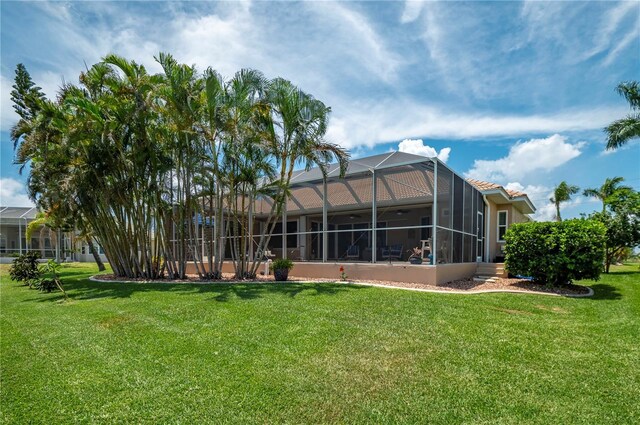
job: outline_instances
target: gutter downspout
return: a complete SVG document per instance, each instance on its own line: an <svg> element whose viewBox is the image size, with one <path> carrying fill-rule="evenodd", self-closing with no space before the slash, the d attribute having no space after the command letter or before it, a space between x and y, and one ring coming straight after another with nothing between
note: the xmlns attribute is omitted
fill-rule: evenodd
<svg viewBox="0 0 640 425"><path fill-rule="evenodd" d="M486 207L487 208L486 223L484 231L485 243L485 262L490 262L490 236L489 238L490 233L491 215L491 210L490 205L487 199L486 195L483 195L483 200Z"/></svg>

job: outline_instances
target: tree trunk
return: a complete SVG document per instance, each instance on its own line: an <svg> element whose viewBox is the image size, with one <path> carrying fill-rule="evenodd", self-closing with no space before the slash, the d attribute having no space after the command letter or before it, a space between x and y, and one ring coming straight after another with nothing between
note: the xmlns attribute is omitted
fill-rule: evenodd
<svg viewBox="0 0 640 425"><path fill-rule="evenodd" d="M97 265L98 265L99 271L105 271L106 268L105 268L104 264L101 259L99 254L95 248L94 244L91 238L89 237L88 236L87 241L89 248L90 253L92 254Z"/></svg>

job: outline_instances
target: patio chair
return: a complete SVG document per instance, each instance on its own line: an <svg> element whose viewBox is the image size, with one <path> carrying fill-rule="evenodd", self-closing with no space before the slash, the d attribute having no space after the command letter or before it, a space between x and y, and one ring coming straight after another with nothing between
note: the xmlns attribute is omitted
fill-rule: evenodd
<svg viewBox="0 0 640 425"><path fill-rule="evenodd" d="M357 245L349 245L349 248L347 248L347 252L345 256L346 260L359 260L360 258L360 247Z"/></svg>
<svg viewBox="0 0 640 425"><path fill-rule="evenodd" d="M425 240L421 240L421 256L423 260L427 259L431 253L432 249L431 248L431 238L429 238ZM428 254L425 255L425 251L428 251Z"/></svg>
<svg viewBox="0 0 640 425"><path fill-rule="evenodd" d="M403 244L394 244L396 245L391 245L387 247L382 248L382 258L386 260L393 260L391 259L401 260L402 255L403 251Z"/></svg>
<svg viewBox="0 0 640 425"><path fill-rule="evenodd" d="M259 258L263 257L262 258L263 261L269 260L275 257L275 253L274 255L270 250L267 249L262 252L262 256L261 257L260 252L258 252L256 257Z"/></svg>
<svg viewBox="0 0 640 425"><path fill-rule="evenodd" d="M350 259L359 260L360 254L358 245L350 245L347 250L345 255L346 259Z"/></svg>

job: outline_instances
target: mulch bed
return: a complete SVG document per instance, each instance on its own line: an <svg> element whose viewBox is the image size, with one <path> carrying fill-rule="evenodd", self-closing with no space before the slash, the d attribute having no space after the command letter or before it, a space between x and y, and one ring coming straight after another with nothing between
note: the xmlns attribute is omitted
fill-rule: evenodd
<svg viewBox="0 0 640 425"><path fill-rule="evenodd" d="M391 287L445 291L463 291L471 293L479 291L492 290L508 290L526 292L536 292L551 293L561 295L584 295L589 293L589 289L585 286L575 285L565 285L557 287L548 287L544 285L536 284L528 280L513 278L501 278L493 282L477 282L470 279L458 280L439 285L430 285L418 283L397 282L373 280L362 281L350 279L344 283L369 283ZM274 281L273 275L258 275L255 279L239 280L234 277L233 273L224 273L222 279L213 281L203 281L196 275L188 275L186 279L159 279L151 281L155 283L268 283ZM95 278L107 281L128 281L144 283L150 281L142 278L132 279L123 279L110 274L96 275ZM307 282L332 282L326 278L308 278L293 276L289 276L288 281L296 283Z"/></svg>
<svg viewBox="0 0 640 425"><path fill-rule="evenodd" d="M503 290L527 292L536 292L551 293L561 295L585 295L589 293L588 287L577 285L564 285L556 287L548 287L544 285L534 283L526 279L510 278L500 278L493 282L477 282L470 278L450 282L439 285L431 285L416 283L388 282L384 281L368 281L368 282L386 286L420 289L447 291L465 291L470 293L479 291L494 290Z"/></svg>

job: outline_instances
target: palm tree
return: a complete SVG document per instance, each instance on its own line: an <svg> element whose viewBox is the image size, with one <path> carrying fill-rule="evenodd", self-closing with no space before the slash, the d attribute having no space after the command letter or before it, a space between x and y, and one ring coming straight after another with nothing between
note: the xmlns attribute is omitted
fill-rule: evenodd
<svg viewBox="0 0 640 425"><path fill-rule="evenodd" d="M607 150L611 150L616 149L625 144L632 139L640 137L640 82L636 81L622 82L617 86L616 91L627 100L632 111L624 118L615 121L605 128L607 136Z"/></svg>
<svg viewBox="0 0 640 425"><path fill-rule="evenodd" d="M267 232L261 236L258 246L259 251L265 250L278 220L281 216L288 196L292 175L296 165L303 165L307 171L315 164L325 176L326 171L333 158L338 161L341 176L345 174L348 163L349 154L345 149L324 139L331 109L323 103L300 89L287 80L278 77L269 83L266 94L269 110L267 115L263 115L263 135L271 156L279 170L276 180L271 182L271 186L275 189L271 211L266 223ZM260 264L260 259L253 264L250 274L255 274Z"/></svg>
<svg viewBox="0 0 640 425"><path fill-rule="evenodd" d="M55 220L55 228L76 228L99 239L116 276L156 278L167 272L172 277L185 276L187 262L192 260L200 277L220 277L225 248L231 248L237 277L254 276L262 258L249 265L253 244L252 207L258 195L271 198L272 209L256 250L264 250L276 224L282 216L294 167L318 165L324 173L330 161L337 159L344 173L349 153L324 139L330 108L284 79L269 81L257 70L241 70L227 82L211 68L199 75L194 67L178 64L170 55L160 54L157 59L164 73L150 76L143 66L115 55L109 55L80 75L80 86L66 85L59 91L56 101L45 100L24 69L19 68L12 99L21 118L11 134L17 146L17 161L22 165L30 164L29 193L39 207ZM205 267L205 229L211 220L198 220L206 214L214 214L208 255L209 269Z"/></svg>
<svg viewBox="0 0 640 425"><path fill-rule="evenodd" d="M627 191L632 189L628 186L619 186L624 181L624 177L614 177L612 178L607 178L602 186L598 188L588 188L583 191L583 195L587 197L593 197L599 199L602 203L602 212L606 212L606 207L609 203L614 195L623 191Z"/></svg>
<svg viewBox="0 0 640 425"><path fill-rule="evenodd" d="M49 218L42 212L37 212L35 219L30 222L29 223L26 228L25 237L26 240L31 240L34 232L40 228L39 237L39 242L41 253L41 257L44 258L45 256L45 246L44 242L45 238L45 230L47 230L52 246L55 246L57 243L56 233L52 231Z"/></svg>
<svg viewBox="0 0 640 425"><path fill-rule="evenodd" d="M571 195L578 193L580 187L573 185L569 185L566 181L562 181L554 190L554 194L550 201L555 204L556 212L556 221L562 221L560 211L560 203L568 201L571 199Z"/></svg>

